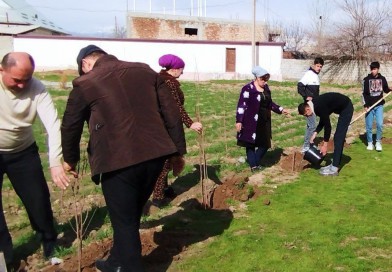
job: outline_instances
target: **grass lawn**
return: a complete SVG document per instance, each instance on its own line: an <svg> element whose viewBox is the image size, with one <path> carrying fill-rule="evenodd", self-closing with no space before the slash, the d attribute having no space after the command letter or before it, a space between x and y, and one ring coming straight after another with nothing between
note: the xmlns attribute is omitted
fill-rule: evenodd
<svg viewBox="0 0 392 272"><path fill-rule="evenodd" d="M392 263L392 231L391 227L392 209L392 188L390 168L392 157L392 144L384 145L381 153L367 151L363 143L358 140L344 151L346 163L338 177L321 177L315 169L304 170L296 181L290 184L281 186L269 196L271 201L269 206L263 205L261 198L250 202L246 217L235 219L226 231L203 249L198 256L194 256L179 264L172 271L367 271L391 271ZM390 126L383 135L392 138L392 130Z"/></svg>

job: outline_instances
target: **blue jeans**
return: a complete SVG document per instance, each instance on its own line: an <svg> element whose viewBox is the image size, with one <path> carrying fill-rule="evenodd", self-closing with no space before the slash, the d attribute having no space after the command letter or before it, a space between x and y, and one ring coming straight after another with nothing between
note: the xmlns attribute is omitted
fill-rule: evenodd
<svg viewBox="0 0 392 272"><path fill-rule="evenodd" d="M259 147L254 148L248 147L246 149L246 153L249 166L252 168L260 165L261 160L262 158L266 153L268 149L269 148Z"/></svg>
<svg viewBox="0 0 392 272"><path fill-rule="evenodd" d="M366 131L367 139L368 143L372 143L373 141L373 134L372 130L374 118L376 121L376 128L377 126L376 135L376 141L380 142L382 138L383 126L383 105L378 105L371 110L365 115Z"/></svg>
<svg viewBox="0 0 392 272"><path fill-rule="evenodd" d="M304 140L304 147L309 147L310 145L310 139L312 135L316 129L317 122L316 117L316 116L313 112L312 115L306 117L307 123L307 125Z"/></svg>

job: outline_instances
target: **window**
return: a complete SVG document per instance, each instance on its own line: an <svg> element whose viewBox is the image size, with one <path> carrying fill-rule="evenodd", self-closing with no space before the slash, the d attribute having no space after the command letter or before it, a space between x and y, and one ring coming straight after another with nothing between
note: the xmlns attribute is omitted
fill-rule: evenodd
<svg viewBox="0 0 392 272"><path fill-rule="evenodd" d="M198 33L198 29L196 28L185 28L185 34L187 35L194 36L192 35L197 35Z"/></svg>
<svg viewBox="0 0 392 272"><path fill-rule="evenodd" d="M280 36L280 34L270 33L268 36L268 41L271 42L275 42Z"/></svg>

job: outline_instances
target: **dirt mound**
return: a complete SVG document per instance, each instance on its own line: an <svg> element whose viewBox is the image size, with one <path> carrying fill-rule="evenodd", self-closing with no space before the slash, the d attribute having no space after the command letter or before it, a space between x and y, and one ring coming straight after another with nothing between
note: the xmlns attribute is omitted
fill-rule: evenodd
<svg viewBox="0 0 392 272"><path fill-rule="evenodd" d="M303 159L303 155L300 151L295 151L292 153L286 154L288 153L283 154L280 161L280 165L282 169L286 171L297 172L303 171L305 169L311 167L311 166L308 161L307 161Z"/></svg>
<svg viewBox="0 0 392 272"><path fill-rule="evenodd" d="M261 193L259 189L254 185L250 185L248 176L244 175L232 175L225 178L222 184L215 188L213 195L212 202L212 209L227 209L236 202L245 202L253 197L257 197Z"/></svg>

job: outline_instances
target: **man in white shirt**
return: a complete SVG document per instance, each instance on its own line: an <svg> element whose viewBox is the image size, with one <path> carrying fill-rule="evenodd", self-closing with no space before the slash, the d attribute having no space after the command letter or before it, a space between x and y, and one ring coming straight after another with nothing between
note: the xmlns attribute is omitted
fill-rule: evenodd
<svg viewBox="0 0 392 272"><path fill-rule="evenodd" d="M69 180L62 166L62 156L60 126L60 122L52 100L42 83L32 76L35 68L34 60L29 54L22 52L12 52L5 55L1 62L0 75L0 188L2 187L4 174L6 173L14 189L24 204L32 227L40 237L42 241L44 254L46 258L50 257L53 253L57 237L51 207L49 190L44 175L36 143L34 138L32 126L37 115L38 114L48 133L49 164L52 179L59 188L64 189L68 186ZM0 251L4 252L5 258L8 265L12 260L12 240L2 211L0 217ZM0 195L0 205L3 212L1 193Z"/></svg>

